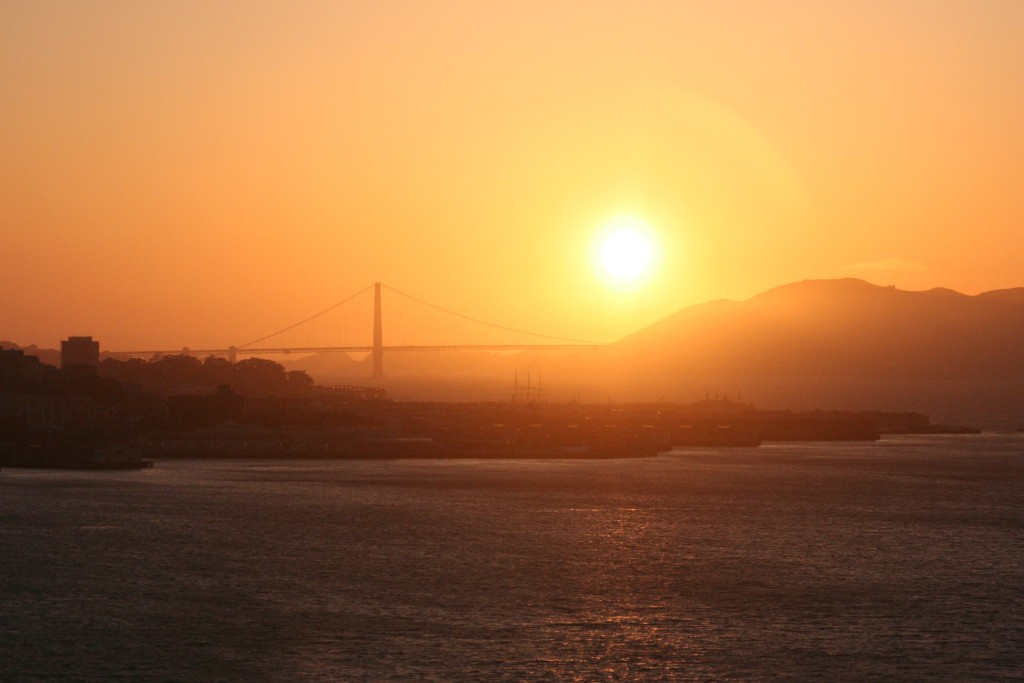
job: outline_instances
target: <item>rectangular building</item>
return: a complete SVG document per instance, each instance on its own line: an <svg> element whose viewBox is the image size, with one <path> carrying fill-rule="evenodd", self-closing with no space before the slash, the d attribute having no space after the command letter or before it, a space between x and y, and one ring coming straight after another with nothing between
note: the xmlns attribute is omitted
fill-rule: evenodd
<svg viewBox="0 0 1024 683"><path fill-rule="evenodd" d="M62 369L78 366L98 367L99 359L99 343L90 336L73 336L61 342L61 365Z"/></svg>

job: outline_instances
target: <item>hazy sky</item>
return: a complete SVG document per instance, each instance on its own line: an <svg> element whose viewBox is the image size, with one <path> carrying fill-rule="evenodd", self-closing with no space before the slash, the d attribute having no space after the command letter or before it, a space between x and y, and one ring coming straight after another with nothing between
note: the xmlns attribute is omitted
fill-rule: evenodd
<svg viewBox="0 0 1024 683"><path fill-rule="evenodd" d="M424 2L0 1L0 339L49 345L70 334L93 334L107 347L237 345L310 314L377 280L451 309L508 325L576 338L615 339L687 305L715 298L742 299L779 284L806 278L858 277L911 289L945 286L970 293L1024 284L1024 3L1017 0L631 2ZM631 289L614 288L595 271L594 240L606 221L625 214L647 222L658 241L656 271Z"/></svg>

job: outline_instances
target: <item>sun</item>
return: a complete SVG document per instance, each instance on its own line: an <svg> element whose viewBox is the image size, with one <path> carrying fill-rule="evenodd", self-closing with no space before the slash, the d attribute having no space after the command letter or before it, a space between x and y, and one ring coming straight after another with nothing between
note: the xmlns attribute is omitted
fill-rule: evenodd
<svg viewBox="0 0 1024 683"><path fill-rule="evenodd" d="M650 273L654 265L656 251L650 228L643 220L632 218L616 218L607 224L598 239L597 264L605 277L612 283L623 285L636 283Z"/></svg>

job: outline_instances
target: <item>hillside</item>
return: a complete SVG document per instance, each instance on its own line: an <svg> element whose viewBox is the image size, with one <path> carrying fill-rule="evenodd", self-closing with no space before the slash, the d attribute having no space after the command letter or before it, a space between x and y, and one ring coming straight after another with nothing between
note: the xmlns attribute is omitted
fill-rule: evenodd
<svg viewBox="0 0 1024 683"><path fill-rule="evenodd" d="M635 365L678 373L708 375L978 380L1024 379L1024 288L995 291L970 297L944 288L918 292L875 286L859 279L802 281L775 288L742 302L719 301L687 308L619 341L616 345Z"/></svg>
<svg viewBox="0 0 1024 683"><path fill-rule="evenodd" d="M514 393L536 397L554 401L692 401L713 393L740 394L762 408L919 410L941 420L1014 428L1024 425L1024 288L998 290L971 296L940 288L924 291L905 291L852 279L799 281L772 289L744 301L715 301L688 307L622 339L603 351L506 353L470 352L385 352L385 379L371 381L368 359L355 359L343 353L319 353L286 362L287 368L306 370L318 383L379 385L396 397L437 400L506 400ZM58 352L48 351L55 365Z"/></svg>

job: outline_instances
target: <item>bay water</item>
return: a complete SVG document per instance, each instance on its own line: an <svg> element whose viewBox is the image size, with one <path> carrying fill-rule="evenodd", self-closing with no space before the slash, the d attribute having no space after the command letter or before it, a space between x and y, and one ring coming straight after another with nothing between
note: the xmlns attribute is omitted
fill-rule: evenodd
<svg viewBox="0 0 1024 683"><path fill-rule="evenodd" d="M0 681L571 681L790 680L1003 680L1024 678L1024 434L900 437L870 443L771 444L749 449L690 449L648 458L615 460L333 461L158 461L153 469L132 472L0 471Z"/></svg>

